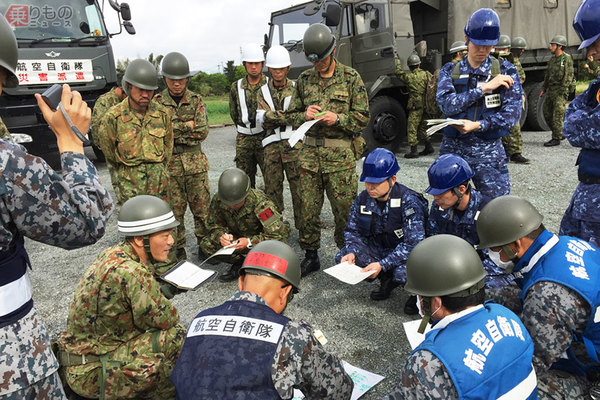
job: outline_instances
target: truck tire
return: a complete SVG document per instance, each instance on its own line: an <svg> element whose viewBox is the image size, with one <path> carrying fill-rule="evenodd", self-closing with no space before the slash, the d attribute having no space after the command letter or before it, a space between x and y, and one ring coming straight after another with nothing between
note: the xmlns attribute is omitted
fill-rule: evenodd
<svg viewBox="0 0 600 400"><path fill-rule="evenodd" d="M375 148L380 147L385 148L393 152L397 151L402 141L406 137L407 121L406 114L401 104L394 98L387 96L379 96L371 100L369 105L371 117L368 125L362 134L367 144L367 150L369 151Z"/></svg>
<svg viewBox="0 0 600 400"><path fill-rule="evenodd" d="M527 93L523 87L524 99L521 114L521 116L519 122L522 128L525 124L527 120L529 105L528 97Z"/></svg>
<svg viewBox="0 0 600 400"><path fill-rule="evenodd" d="M527 120L529 129L539 131L549 131L550 128L544 117L543 110L543 106L546 99L547 98L538 96L542 90L543 82L537 82L530 86L528 97L528 107Z"/></svg>

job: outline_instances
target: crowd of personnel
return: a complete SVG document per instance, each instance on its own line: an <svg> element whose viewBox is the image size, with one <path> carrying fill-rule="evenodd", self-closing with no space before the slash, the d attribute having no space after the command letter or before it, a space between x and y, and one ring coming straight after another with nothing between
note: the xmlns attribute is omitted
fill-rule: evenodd
<svg viewBox="0 0 600 400"><path fill-rule="evenodd" d="M120 85L98 99L92 114L79 93L64 85L59 110L53 112L37 93L38 106L56 137L61 156L62 176L8 138L0 139L0 230L0 399L114 398L191 399L291 399L298 388L310 399L350 399L354 384L338 357L326 351L308 323L292 321L282 313L301 287L300 279L320 269L321 211L326 193L335 219L336 261L358 265L381 282L370 298L384 301L398 285L410 293L403 312L422 316L419 332L432 325L423 342L410 354L403 367L400 382L384 399L557 399L600 398L600 252L600 88L600 79L565 106L573 67L564 36L556 35L549 43L553 54L543 88L553 137L544 146L558 146L563 136L581 150L578 161L579 184L561 222L559 236L545 229L542 215L528 200L511 195L507 162L529 163L522 153L519 124L525 76L517 59L527 44L521 39L504 37L497 13L485 7L474 12L465 24L465 41L452 44L457 57L432 75L420 69L418 55L408 57L409 72L396 72L409 88L409 159L435 151L423 131L423 119L436 113L460 121L444 128L439 156L427 170L431 208L424 196L398 182L399 161L391 151L379 147L366 154L360 178L354 168L366 149L360 134L370 119L367 93L359 73L335 59L336 39L324 24L312 24L304 34L303 49L312 66L293 81L287 77L291 63L287 49L273 45L266 53L255 43L243 47L242 59L247 75L231 85L230 112L237 130L235 165L221 173L216 194L210 199L207 158L201 146L208 134L207 109L201 97L187 88L190 72L186 56L172 51L164 57L161 69L167 88L159 94L156 70L147 60L131 61ZM53 344L33 304L24 237L68 249L86 246L101 238L115 206L74 131L87 132L91 123L92 136L105 154L116 198L117 226L123 240L102 252L80 279L71 303L66 329ZM183 216L189 205L201 260L224 247L234 247L233 253L220 259L231 266L219 279L237 282L239 290L225 303L200 312L186 329L170 299L182 291L160 278L177 262L187 259ZM572 21L592 68L600 55L600 0L584 0ZM0 18L0 88L17 86L18 44L6 19ZM295 225L304 254L302 262L288 243L290 224L283 219L283 178L289 180ZM289 146L295 128L317 119L299 144ZM427 86L436 79L435 107L428 107ZM265 192L255 188L258 167L264 176ZM366 189L357 193L359 179ZM419 139L426 148L418 153Z"/></svg>

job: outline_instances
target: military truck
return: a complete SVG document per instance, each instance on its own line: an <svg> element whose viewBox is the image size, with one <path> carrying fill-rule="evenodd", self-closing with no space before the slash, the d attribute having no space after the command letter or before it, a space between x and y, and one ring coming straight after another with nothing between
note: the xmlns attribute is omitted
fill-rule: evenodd
<svg viewBox="0 0 600 400"><path fill-rule="evenodd" d="M406 107L408 94L405 85L395 76L396 58L400 59L405 69L408 56L416 52L422 58L422 67L432 72L450 59L449 48L455 40L464 40L463 29L470 15L479 8L487 7L495 10L501 19L501 33L514 37L521 36L527 38L528 48L520 59L527 74L525 85L526 98L521 123L527 121L530 128L536 130L549 130L542 111L544 97L539 97L547 63L551 56L548 43L555 34L567 36L568 44L566 51L576 59L583 59L583 54L576 50L580 42L571 25L580 0L328 0L316 0L273 12L265 39L265 48L277 43L285 46L290 52L293 67L289 76L296 78L302 70L311 66L304 56L302 44L303 33L311 23L323 22L331 28L337 39L336 57L340 62L354 67L361 75L369 93L371 120L363 134L370 148L382 146L395 151L406 136Z"/></svg>
<svg viewBox="0 0 600 400"><path fill-rule="evenodd" d="M14 89L4 88L0 101L0 116L11 133L28 135L32 140L24 144L30 153L42 156L54 166L59 166L56 139L44 120L33 93L40 93L55 83L67 83L82 94L83 98L91 108L97 97L116 85L117 81L115 62L110 40L113 35L121 33L123 28L130 34L136 33L131 21L131 12L127 3L118 4L115 0L109 0L110 6L118 13L119 31L115 33L108 33L104 20L103 9L96 0L0 0L0 10L13 28L19 46L19 59L16 70L20 85Z"/></svg>

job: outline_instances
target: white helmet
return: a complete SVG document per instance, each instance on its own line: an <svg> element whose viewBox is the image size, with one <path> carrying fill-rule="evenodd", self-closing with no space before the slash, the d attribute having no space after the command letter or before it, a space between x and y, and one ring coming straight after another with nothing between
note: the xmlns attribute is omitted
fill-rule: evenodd
<svg viewBox="0 0 600 400"><path fill-rule="evenodd" d="M280 45L273 45L268 51L266 57L266 67L271 68L284 68L290 66L291 64L290 56L288 50L284 47Z"/></svg>
<svg viewBox="0 0 600 400"><path fill-rule="evenodd" d="M261 46L255 43L250 43L242 46L241 56L242 62L264 62L264 54Z"/></svg>

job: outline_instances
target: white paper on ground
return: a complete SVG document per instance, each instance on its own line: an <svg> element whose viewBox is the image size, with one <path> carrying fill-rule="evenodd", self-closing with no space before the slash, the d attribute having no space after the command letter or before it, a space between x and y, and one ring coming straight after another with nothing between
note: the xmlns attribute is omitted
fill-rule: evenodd
<svg viewBox="0 0 600 400"><path fill-rule="evenodd" d="M315 124L319 122L319 119L315 119L313 120L307 121L300 126L299 128L294 131L288 140L290 146L293 147L297 144L298 141L303 140L307 131Z"/></svg>
<svg viewBox="0 0 600 400"><path fill-rule="evenodd" d="M324 272L345 283L352 285L356 284L371 276L375 271L363 272L362 268L347 262L343 262L334 266L324 270Z"/></svg>
<svg viewBox="0 0 600 400"><path fill-rule="evenodd" d="M425 340L425 334L431 330L431 324L427 325L423 334L418 333L418 329L421 323L421 319L406 322L404 322L403 325L406 335L410 345L413 350L420 344Z"/></svg>

